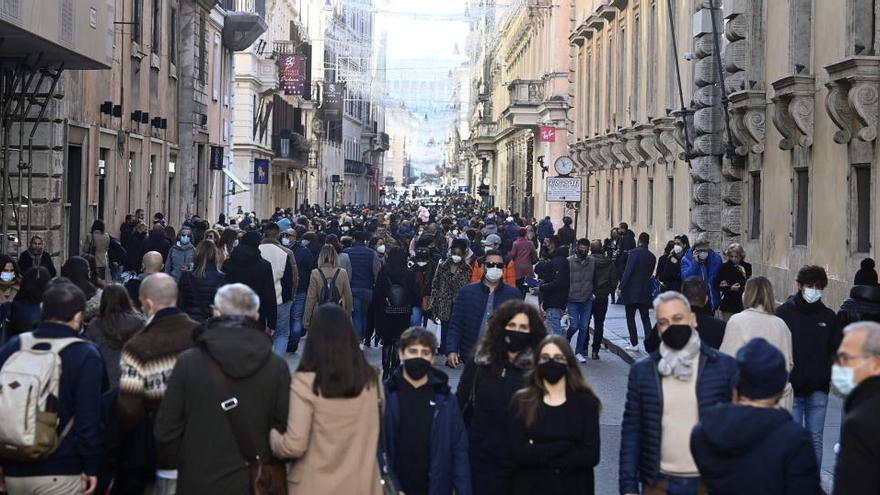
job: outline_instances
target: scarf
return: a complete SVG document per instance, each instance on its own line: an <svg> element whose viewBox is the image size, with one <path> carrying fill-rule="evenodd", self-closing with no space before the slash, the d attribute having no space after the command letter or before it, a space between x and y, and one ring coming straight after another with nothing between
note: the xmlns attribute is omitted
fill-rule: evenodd
<svg viewBox="0 0 880 495"><path fill-rule="evenodd" d="M684 381L688 381L694 376L694 359L701 347L701 341L697 331L693 328L691 337L685 346L680 350L676 350L669 348L666 344L661 342L659 350L661 358L657 366L658 371L663 377L672 375L676 379Z"/></svg>

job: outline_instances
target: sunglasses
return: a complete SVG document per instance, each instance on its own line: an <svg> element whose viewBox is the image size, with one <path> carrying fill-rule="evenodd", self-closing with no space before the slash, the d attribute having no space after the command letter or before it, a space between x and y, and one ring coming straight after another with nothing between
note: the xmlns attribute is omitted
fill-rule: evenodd
<svg viewBox="0 0 880 495"><path fill-rule="evenodd" d="M501 263L487 263L484 265L488 268L503 268L505 264Z"/></svg>

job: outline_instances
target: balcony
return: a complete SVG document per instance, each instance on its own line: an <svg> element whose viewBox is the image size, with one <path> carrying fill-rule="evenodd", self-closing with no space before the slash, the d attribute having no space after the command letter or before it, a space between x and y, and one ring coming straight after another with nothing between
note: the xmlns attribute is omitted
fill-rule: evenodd
<svg viewBox="0 0 880 495"><path fill-rule="evenodd" d="M472 140L475 148L480 152L490 152L495 150L495 138L497 131L497 122L478 122L475 128Z"/></svg>
<svg viewBox="0 0 880 495"><path fill-rule="evenodd" d="M379 151L388 151L390 148L390 137L388 133L384 132L379 132L377 138L377 147Z"/></svg>
<svg viewBox="0 0 880 495"><path fill-rule="evenodd" d="M539 106L544 102L544 82L540 80L515 80L508 85L510 105L505 112L505 116L514 127L525 128L531 128L537 126L539 118Z"/></svg>
<svg viewBox="0 0 880 495"><path fill-rule="evenodd" d="M300 170L305 169L308 165L309 159L310 143L300 134L283 128L280 133L272 135L272 148L275 156L273 163L277 166Z"/></svg>
<svg viewBox="0 0 880 495"><path fill-rule="evenodd" d="M350 175L363 176L367 169L366 165L362 161L346 159L344 166L344 174Z"/></svg>
<svg viewBox="0 0 880 495"><path fill-rule="evenodd" d="M267 29L268 25L265 19L265 0L223 0L223 7L228 12L224 22L223 35L223 42L226 47L235 51L241 51L252 45Z"/></svg>

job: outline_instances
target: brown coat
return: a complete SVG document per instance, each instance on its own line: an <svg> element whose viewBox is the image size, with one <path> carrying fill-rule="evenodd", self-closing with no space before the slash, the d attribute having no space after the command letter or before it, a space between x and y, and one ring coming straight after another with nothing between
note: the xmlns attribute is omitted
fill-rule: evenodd
<svg viewBox="0 0 880 495"><path fill-rule="evenodd" d="M311 270L310 282L307 294L306 304L303 317L303 326L310 329L310 323L312 316L318 305L318 301L323 285L323 281L318 270L322 270L328 281L332 279L336 270L335 268L321 268ZM343 307L350 315L353 309L352 294L348 273L343 269L339 267L339 273L336 280L336 286L343 300Z"/></svg>
<svg viewBox="0 0 880 495"><path fill-rule="evenodd" d="M270 442L273 453L278 457L297 459L288 473L288 491L292 494L321 495L353 494L366 495L378 495L382 493L376 453L379 435L379 385L367 386L357 398L324 398L313 393L312 388L316 374L312 372L296 372L291 382L290 403L286 433L282 435L275 430L271 431Z"/></svg>
<svg viewBox="0 0 880 495"><path fill-rule="evenodd" d="M109 266L108 251L110 243L110 236L106 233L88 233L83 242L83 253L91 253L91 251L94 247L94 255L96 259L96 268L105 268Z"/></svg>

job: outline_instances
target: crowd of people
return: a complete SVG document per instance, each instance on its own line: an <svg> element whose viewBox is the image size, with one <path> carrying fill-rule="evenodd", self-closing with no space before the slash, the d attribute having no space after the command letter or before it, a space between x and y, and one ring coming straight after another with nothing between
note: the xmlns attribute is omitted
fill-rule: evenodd
<svg viewBox="0 0 880 495"><path fill-rule="evenodd" d="M880 289L871 259L863 263L850 297L837 313L821 302L828 279L822 267L804 266L797 274L798 291L778 306L769 279L753 275L741 245L732 244L719 255L707 237L675 236L656 259L647 233L636 236L624 222L603 239L577 238L571 218L563 217L557 231L550 217L537 221L456 196L429 207L413 201L396 206L280 209L264 220L252 212L211 222L193 215L176 230L157 212L148 223L143 209L127 216L116 238L100 220L94 222L79 254L66 259L58 274L42 238L35 236L20 257L0 256L0 311L3 343L0 359L0 463L6 493L231 494L591 494L600 457L600 400L584 377L582 363L599 359L608 305L623 304L633 352L640 349L635 314L640 313L648 356L631 367L621 434L619 476L620 494L819 494L825 412L831 387L848 396L836 469L835 494L878 493L880 482L873 468L880 460L875 401L880 401L880 320ZM362 351L381 345L382 366L375 370ZM464 368L455 391L441 365ZM298 367L291 375L285 358L300 353Z"/></svg>

